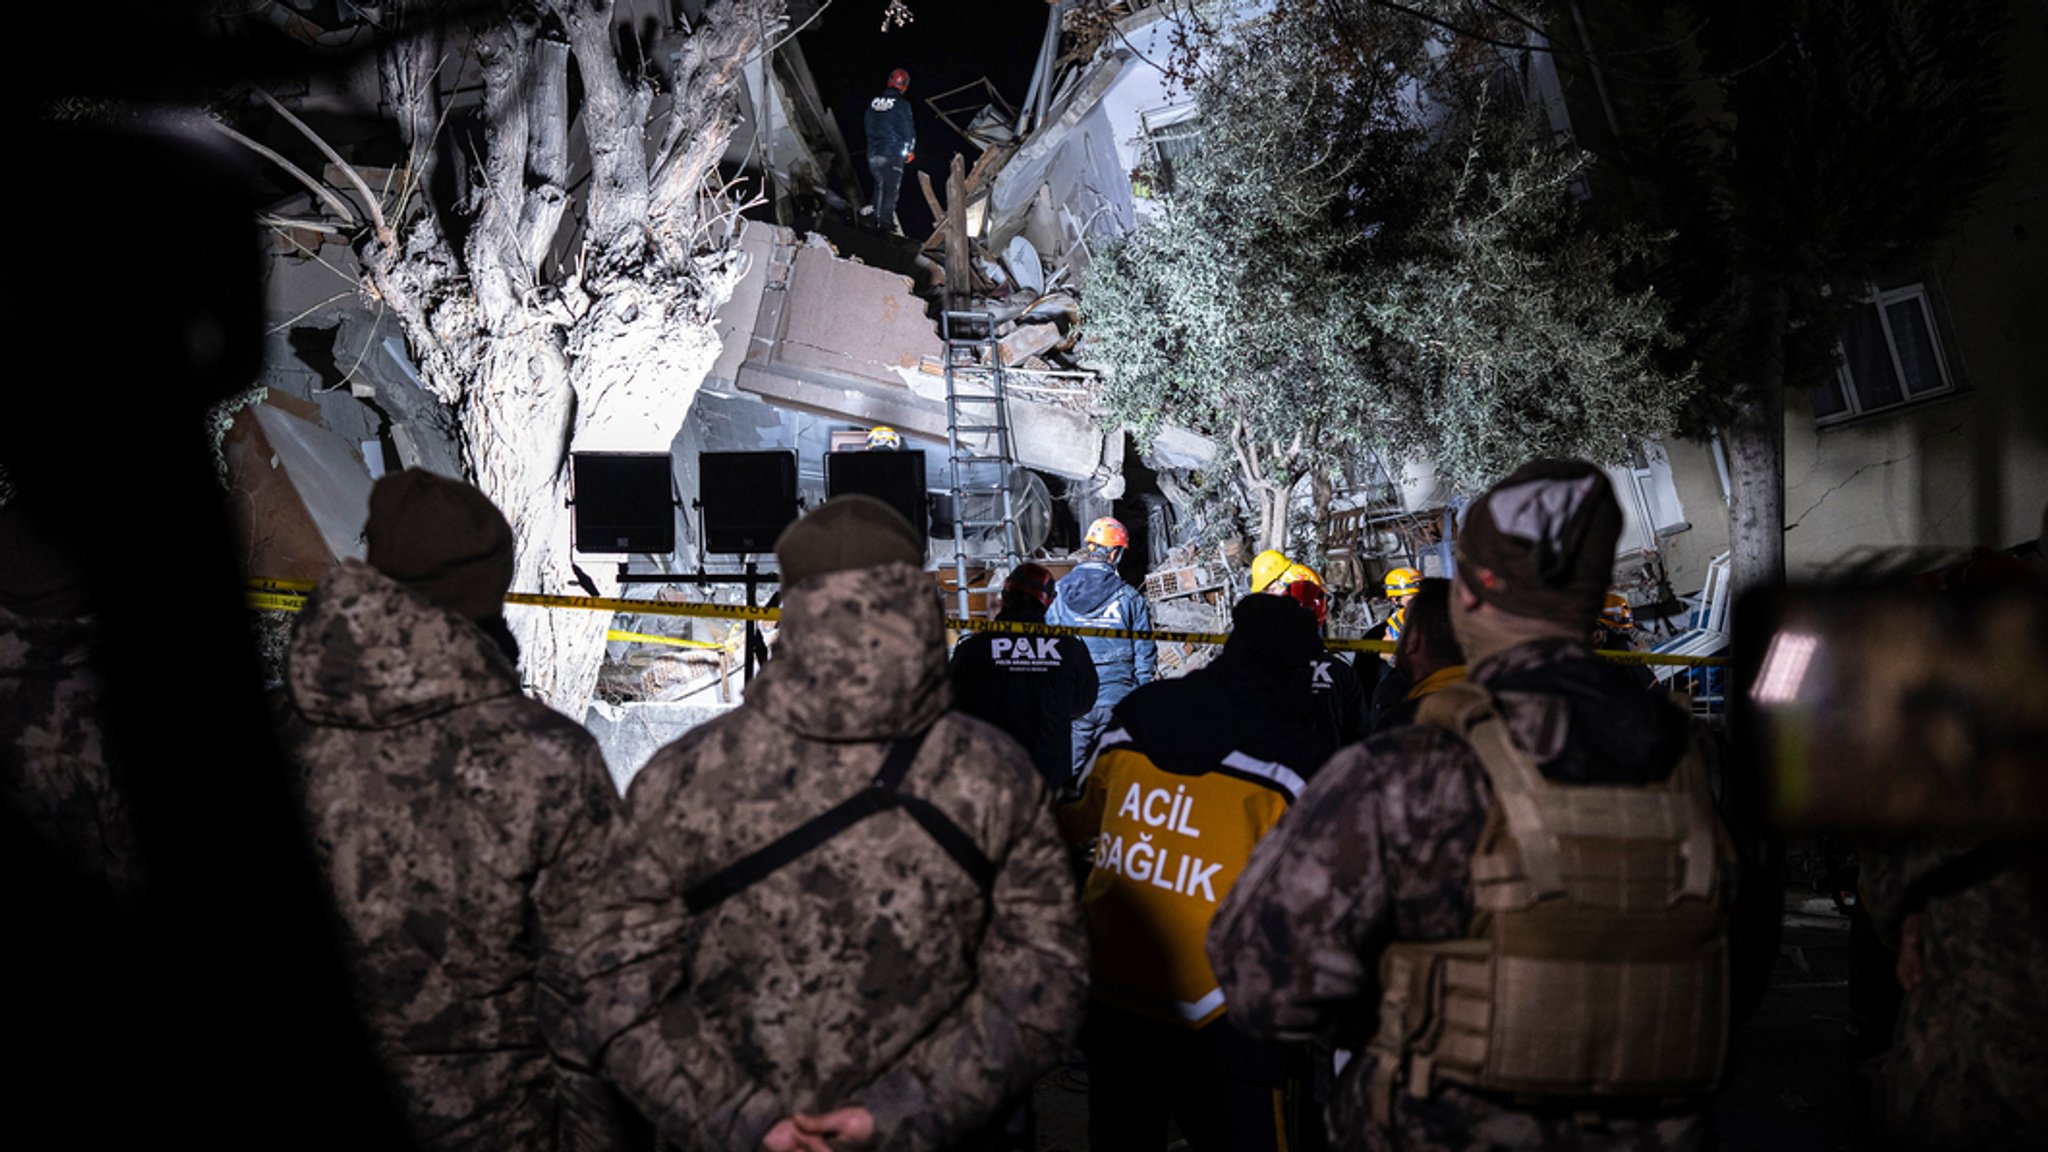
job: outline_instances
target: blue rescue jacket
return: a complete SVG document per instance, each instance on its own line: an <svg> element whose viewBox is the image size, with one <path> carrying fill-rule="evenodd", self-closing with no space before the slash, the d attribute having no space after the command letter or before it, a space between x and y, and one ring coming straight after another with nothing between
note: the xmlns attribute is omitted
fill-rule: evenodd
<svg viewBox="0 0 2048 1152"><path fill-rule="evenodd" d="M1148 603L1139 591L1124 582L1112 565L1098 560L1081 563L1055 584L1055 600L1046 614L1046 622L1060 625L1140 630L1153 628ZM1136 687L1156 679L1157 645L1151 640L1082 637L1098 672L1097 708L1114 705Z"/></svg>
<svg viewBox="0 0 2048 1152"><path fill-rule="evenodd" d="M872 159L884 159L902 163L905 155L915 150L914 127L910 102L903 93L887 89L872 99L863 116L867 155Z"/></svg>

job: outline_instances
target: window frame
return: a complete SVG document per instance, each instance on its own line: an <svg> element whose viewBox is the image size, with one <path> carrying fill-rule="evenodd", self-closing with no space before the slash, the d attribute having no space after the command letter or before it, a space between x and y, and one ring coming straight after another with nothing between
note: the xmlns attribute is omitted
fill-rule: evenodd
<svg viewBox="0 0 2048 1152"><path fill-rule="evenodd" d="M1817 427L1830 427L1897 411L1926 402L1953 396L1963 389L1960 374L1952 362L1932 280L1918 279L1889 289L1873 288L1857 300L1857 309L1873 308L1901 397L1896 401L1867 407L1860 396L1844 343L1838 334L1835 344L1835 375L1832 384L1844 406L1840 412L1813 416ZM1917 301L1935 370L1940 376L1939 387L1913 392L1889 312L1890 307L1906 301Z"/></svg>

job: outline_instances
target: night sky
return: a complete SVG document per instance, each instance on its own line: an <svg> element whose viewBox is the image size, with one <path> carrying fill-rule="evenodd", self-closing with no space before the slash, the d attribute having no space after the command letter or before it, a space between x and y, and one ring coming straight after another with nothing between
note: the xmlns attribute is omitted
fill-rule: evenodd
<svg viewBox="0 0 2048 1152"><path fill-rule="evenodd" d="M862 116L867 101L882 90L888 71L899 66L909 71L919 145L899 198L899 213L907 233L922 237L932 224L915 173L927 171L941 194L952 154L961 153L971 165L979 150L944 125L923 103L926 97L987 77L1013 107L1021 102L1028 87L1047 19L1048 5L1042 0L910 0L915 21L883 34L879 29L886 0L834 0L799 37L823 99L833 108L860 175L863 194L867 194Z"/></svg>

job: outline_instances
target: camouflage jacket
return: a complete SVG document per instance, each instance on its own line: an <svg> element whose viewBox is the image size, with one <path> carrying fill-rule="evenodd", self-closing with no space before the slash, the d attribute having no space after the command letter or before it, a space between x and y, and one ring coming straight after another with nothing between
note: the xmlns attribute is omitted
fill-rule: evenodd
<svg viewBox="0 0 2048 1152"><path fill-rule="evenodd" d="M561 907L584 881L567 871L582 840L600 838L616 811L616 794L594 739L571 721L524 695L513 665L479 629L358 562L345 562L321 582L304 609L289 649L282 744L299 771L309 831L340 913L346 957L358 1005L419 1142L425 1148L542 1149L556 1144L556 1078L535 1012L538 889L554 891Z"/></svg>
<svg viewBox="0 0 2048 1152"><path fill-rule="evenodd" d="M142 862L129 808L110 775L102 727L103 691L90 663L93 625L90 619L25 617L0 607L0 804L24 827L40 835L57 858L69 862L88 880L104 883L120 905L133 909L141 900Z"/></svg>
<svg viewBox="0 0 2048 1152"><path fill-rule="evenodd" d="M1212 924L1208 952L1237 1024L1250 1033L1288 1040L1316 1039L1354 1052L1325 1119L1338 1149L1697 1148L1706 1140L1706 1120L1697 1111L1611 1118L1590 1127L1577 1124L1569 1110L1537 1111L1442 1083L1422 1099L1400 1090L1391 1128L1381 1130L1372 1119L1368 1091L1375 1059L1365 1048L1377 1023L1379 955L1394 940L1429 941L1465 936L1473 915L1469 864L1492 801L1485 771L1468 745L1435 725L1392 728L1342 750L1316 776L1287 817L1260 845ZM1471 667L1471 680L1491 687L1515 739L1551 779L1616 782L1668 773L1684 749L1685 719L1575 641L1545 641L1511 648Z"/></svg>
<svg viewBox="0 0 2048 1152"><path fill-rule="evenodd" d="M2034 1149L2048 1142L2048 851L2033 843L1927 839L1893 852L1865 852L1863 888L1875 926L1888 939L1896 940L1905 914L1921 913L1920 954L1925 981L1905 996L1894 1039L1878 1080L1876 1119L1886 1147L1905 1149Z"/></svg>
<svg viewBox="0 0 2048 1152"><path fill-rule="evenodd" d="M575 962L546 981L562 998L559 1026L653 1122L664 1140L684 1148L752 1150L780 1118L859 1102L875 1115L878 1148L928 1149L952 1146L1021 1098L1058 1057L1078 1026L1086 996L1086 942L1072 881L1040 779L1024 749L991 725L946 710L949 700L941 607L928 575L908 563L815 577L787 593L775 657L748 689L745 704L660 751L633 781L603 887L571 940L549 951ZM901 789L940 808L998 868L988 893L900 808L872 815L701 915L686 911L682 891L870 785L891 740L931 726Z"/></svg>

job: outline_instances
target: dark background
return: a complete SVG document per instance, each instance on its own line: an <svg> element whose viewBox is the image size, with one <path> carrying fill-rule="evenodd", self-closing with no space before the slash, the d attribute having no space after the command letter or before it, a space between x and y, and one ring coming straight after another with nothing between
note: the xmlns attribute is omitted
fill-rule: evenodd
<svg viewBox="0 0 2048 1152"><path fill-rule="evenodd" d="M864 111L870 99L884 90L888 71L901 66L909 73L918 145L914 162L907 167L897 210L907 236L922 240L934 223L916 179L919 171L928 172L941 197L951 157L958 152L971 165L981 150L942 123L924 104L929 97L987 77L1013 107L1020 104L1029 85L1050 8L1043 0L911 0L914 22L882 33L880 27L887 0L833 0L798 37L823 99L833 111L852 154L864 198L871 192L865 161ZM791 3L792 24L801 23L815 5ZM963 94L945 102L949 105L969 99Z"/></svg>

